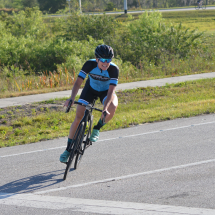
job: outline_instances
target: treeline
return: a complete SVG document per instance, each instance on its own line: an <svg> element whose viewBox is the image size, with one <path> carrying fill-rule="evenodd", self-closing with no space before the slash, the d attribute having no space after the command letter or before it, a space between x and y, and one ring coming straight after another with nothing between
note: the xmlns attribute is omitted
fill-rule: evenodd
<svg viewBox="0 0 215 215"><path fill-rule="evenodd" d="M54 13L61 9L65 9L67 6L67 1L65 0L0 0L0 8L9 8L21 10L26 8L27 7L31 8L35 7L39 7L41 11L45 12L46 13Z"/></svg>
<svg viewBox="0 0 215 215"><path fill-rule="evenodd" d="M62 9L68 9L70 5L70 9L74 11L79 8L79 0L70 0L70 4L67 0L0 0L0 8L11 8L20 10L28 7L32 8L37 6L45 13L55 13ZM160 8L179 7L195 5L198 0L127 0L128 9L147 9ZM108 11L119 10L123 10L124 6L124 0L81 0L82 11L85 12ZM204 0L204 3L209 4L215 4L215 0Z"/></svg>

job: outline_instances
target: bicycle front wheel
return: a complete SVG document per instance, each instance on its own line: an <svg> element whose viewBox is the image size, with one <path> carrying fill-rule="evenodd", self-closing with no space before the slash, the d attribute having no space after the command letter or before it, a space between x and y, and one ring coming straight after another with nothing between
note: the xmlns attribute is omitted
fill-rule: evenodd
<svg viewBox="0 0 215 215"><path fill-rule="evenodd" d="M74 166L74 169L78 169L77 168L83 156L86 146L86 142L88 137L87 133L89 132L87 131L86 130L86 125L83 121L82 124L82 129L79 135L78 143L79 141L76 155Z"/></svg>
<svg viewBox="0 0 215 215"><path fill-rule="evenodd" d="M80 138L83 138L84 126L84 125L85 124L81 123L78 128L75 135L76 138L75 138L72 149L71 150L69 158L67 164L65 171L63 180L66 180L67 175L69 171L73 160L80 146L79 147L80 142Z"/></svg>
<svg viewBox="0 0 215 215"><path fill-rule="evenodd" d="M206 9L206 5L202 5L202 9Z"/></svg>

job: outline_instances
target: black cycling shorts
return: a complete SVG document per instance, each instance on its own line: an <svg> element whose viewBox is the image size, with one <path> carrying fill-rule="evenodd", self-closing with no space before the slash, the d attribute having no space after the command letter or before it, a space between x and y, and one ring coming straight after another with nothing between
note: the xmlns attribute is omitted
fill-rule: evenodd
<svg viewBox="0 0 215 215"><path fill-rule="evenodd" d="M100 91L97 91L92 88L89 83L89 78L86 82L86 83L83 89L79 99L78 102L85 103L83 104L87 104L91 103L92 104L94 99L96 99L100 98L101 103L104 104L104 102L107 97L108 90L99 92Z"/></svg>

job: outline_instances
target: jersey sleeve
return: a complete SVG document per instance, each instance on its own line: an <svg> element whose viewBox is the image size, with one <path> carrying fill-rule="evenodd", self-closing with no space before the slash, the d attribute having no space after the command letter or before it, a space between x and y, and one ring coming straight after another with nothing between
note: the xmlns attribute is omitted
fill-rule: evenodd
<svg viewBox="0 0 215 215"><path fill-rule="evenodd" d="M109 74L110 78L110 85L118 86L117 85L118 83L119 69L117 66L113 66L111 65L108 69Z"/></svg>
<svg viewBox="0 0 215 215"><path fill-rule="evenodd" d="M78 77L82 78L84 80L88 73L92 70L97 66L97 63L94 61L88 60L90 61L85 62L85 63L82 68L80 72L79 73Z"/></svg>

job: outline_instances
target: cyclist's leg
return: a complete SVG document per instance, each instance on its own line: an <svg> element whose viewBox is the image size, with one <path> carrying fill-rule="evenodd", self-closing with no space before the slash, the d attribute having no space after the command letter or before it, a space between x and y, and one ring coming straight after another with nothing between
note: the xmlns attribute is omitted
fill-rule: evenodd
<svg viewBox="0 0 215 215"><path fill-rule="evenodd" d="M105 119L105 123L109 122L113 117L118 106L118 99L116 94L113 94L112 100L108 108L108 113L109 111L110 115L107 115ZM105 97L103 101L103 103L104 105L106 101L105 101L107 97Z"/></svg>
<svg viewBox="0 0 215 215"><path fill-rule="evenodd" d="M77 106L75 119L71 125L69 133L67 145L66 149L60 157L60 161L63 162L67 162L67 160L69 156L70 153L69 152L72 147L71 145L73 141L75 133L82 118L83 118L84 114L86 108L84 106L78 105ZM93 101L94 97L90 94L92 94L90 89L89 82L86 82L84 89L83 89L80 97L78 101L82 103L88 104L88 103Z"/></svg>
<svg viewBox="0 0 215 215"><path fill-rule="evenodd" d="M84 115L85 107L80 105L77 105L76 114L75 120L73 122L70 128L67 144L66 150L60 155L60 162L66 163L70 154L70 150L72 147L73 139L75 138L74 136L80 122Z"/></svg>
<svg viewBox="0 0 215 215"><path fill-rule="evenodd" d="M84 106L78 105L77 104L76 115L75 119L70 128L69 137L70 138L74 138L75 133L78 126L80 122L84 115L84 113L86 108ZM87 81L82 92L78 101L78 102L86 104L86 105L93 102L94 99L94 95L92 89L89 84L89 81Z"/></svg>
<svg viewBox="0 0 215 215"><path fill-rule="evenodd" d="M118 105L118 99L116 95L115 93L112 98L111 102L108 108L108 111L110 114L106 116L104 125L101 119L101 117L99 120L97 124L97 125L94 126L90 139L90 141L95 142L99 139L99 137L100 129L108 122L112 119L114 115ZM100 95L100 99L104 106L105 102L105 101L107 97L107 91L105 96L104 93L101 97Z"/></svg>
<svg viewBox="0 0 215 215"><path fill-rule="evenodd" d="M73 139L74 139L74 136L77 128L80 122L84 115L85 109L87 109L83 106L79 105L77 105L76 114L75 118L72 124L71 125L68 138Z"/></svg>

